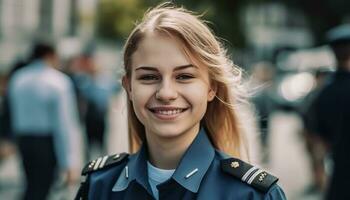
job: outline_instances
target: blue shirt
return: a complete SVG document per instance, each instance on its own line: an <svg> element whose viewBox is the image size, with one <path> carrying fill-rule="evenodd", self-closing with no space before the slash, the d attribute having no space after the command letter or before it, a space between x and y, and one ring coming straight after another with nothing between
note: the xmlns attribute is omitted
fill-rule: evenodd
<svg viewBox="0 0 350 200"><path fill-rule="evenodd" d="M160 200L182 199L187 200L193 199L206 200L220 199L269 200L281 200L286 199L282 189L276 184L272 185L267 192L261 192L237 178L223 171L221 167L221 160L228 158L226 155L214 149L203 127L182 158L177 168L171 178L165 182L157 186ZM147 146L144 144L139 152L130 156L126 159L116 166L102 170L94 172L90 174L89 183L89 199L97 199L101 200L114 199L122 200L135 199L154 199L151 187L148 181L147 166Z"/></svg>
<svg viewBox="0 0 350 200"><path fill-rule="evenodd" d="M147 162L148 170L149 183L151 187L153 194L154 197L158 200L159 198L157 186L158 185L166 181L172 176L175 171L175 169L165 170L167 169L161 169L154 166L149 162Z"/></svg>
<svg viewBox="0 0 350 200"><path fill-rule="evenodd" d="M104 74L98 74L97 76L91 77L93 76L87 74L81 73L82 74L77 74L73 75L73 79L76 83L79 91L85 99L94 104L99 112L103 114L107 112L108 110L109 100L113 94L119 92L120 88L119 84L114 80L116 79L112 79L108 76Z"/></svg>
<svg viewBox="0 0 350 200"><path fill-rule="evenodd" d="M79 158L76 158L78 134L80 131L77 112L77 107L72 84L68 76L48 66L40 60L37 60L15 73L9 84L9 90L10 106L12 114L12 126L15 134L19 136L25 135L36 136L45 136L52 133L54 145L59 167L64 168L77 167Z"/></svg>

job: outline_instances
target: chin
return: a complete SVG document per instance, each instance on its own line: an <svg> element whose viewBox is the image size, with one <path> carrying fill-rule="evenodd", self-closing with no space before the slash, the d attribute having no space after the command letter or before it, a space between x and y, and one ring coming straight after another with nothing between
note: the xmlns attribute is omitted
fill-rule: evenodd
<svg viewBox="0 0 350 200"><path fill-rule="evenodd" d="M176 129L173 127L160 127L162 128L157 128L155 132L153 133L159 137L167 138L171 138L179 136L183 134L185 132L181 130L177 127Z"/></svg>
<svg viewBox="0 0 350 200"><path fill-rule="evenodd" d="M158 123L157 127L154 128L152 132L158 137L170 139L171 138L175 138L181 136L185 134L189 134L189 131L195 127L191 126L187 127L174 124L170 125L165 125L167 124L159 125Z"/></svg>

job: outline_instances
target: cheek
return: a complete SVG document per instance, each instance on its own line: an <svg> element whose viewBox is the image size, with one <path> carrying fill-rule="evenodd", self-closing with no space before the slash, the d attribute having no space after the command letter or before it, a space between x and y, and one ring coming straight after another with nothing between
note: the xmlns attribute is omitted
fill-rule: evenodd
<svg viewBox="0 0 350 200"><path fill-rule="evenodd" d="M152 87L147 87L138 85L134 85L134 87L132 87L131 93L131 97L133 102L135 111L137 110L141 110L145 107L148 102L152 97L154 92L153 91Z"/></svg>
<svg viewBox="0 0 350 200"><path fill-rule="evenodd" d="M150 85L144 85L138 84L134 84L132 88L132 91L133 95L140 96L151 96L151 94L152 96L154 89L155 91L154 86Z"/></svg>
<svg viewBox="0 0 350 200"><path fill-rule="evenodd" d="M144 109L146 104L146 100L144 96L143 91L138 89L139 88L132 88L131 92L131 96L132 104L135 114L139 121L143 124L145 123L145 113Z"/></svg>
<svg viewBox="0 0 350 200"><path fill-rule="evenodd" d="M208 99L208 87L204 84L197 84L199 85L195 85L192 87L188 87L183 89L186 91L186 98L190 101L192 105L196 106L201 109L206 108L207 103Z"/></svg>

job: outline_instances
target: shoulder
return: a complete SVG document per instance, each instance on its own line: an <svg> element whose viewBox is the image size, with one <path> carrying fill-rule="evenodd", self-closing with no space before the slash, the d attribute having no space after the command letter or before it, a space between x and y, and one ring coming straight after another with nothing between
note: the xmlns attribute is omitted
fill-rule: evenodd
<svg viewBox="0 0 350 200"><path fill-rule="evenodd" d="M241 185L241 186L246 188L250 188L260 193L266 194L270 192L273 188L277 187L278 178L260 167L254 166L237 158L227 156L221 153L217 155L219 161L220 171L226 176L232 177L229 180L230 182Z"/></svg>
<svg viewBox="0 0 350 200"><path fill-rule="evenodd" d="M204 197L211 197L207 199L211 199L233 199L237 199L272 200L282 200L286 199L283 191L277 184L278 178L269 173L265 170L259 167L255 166L236 158L231 157L219 151L216 151L214 159L201 185L201 188L198 194ZM215 194L221 194L220 198Z"/></svg>
<svg viewBox="0 0 350 200"><path fill-rule="evenodd" d="M21 68L23 69L19 69L13 73L12 77L10 78L10 82L9 82L13 87L13 85L22 84L23 80L26 79L26 78L29 74L29 70L26 68Z"/></svg>
<svg viewBox="0 0 350 200"><path fill-rule="evenodd" d="M103 171L120 165L128 158L129 154L125 153L121 153L119 154L109 155L103 156L93 160L86 164L82 171L82 175L84 176L92 174L99 171Z"/></svg>
<svg viewBox="0 0 350 200"><path fill-rule="evenodd" d="M89 162L83 169L81 174L82 176L82 183L83 185L85 181L90 186L88 187L96 188L103 185L104 186L111 186L116 180L119 176L123 168L128 161L129 159L129 154L125 153L119 153L121 154L117 154L105 156L100 157ZM94 192L94 189L91 191ZM110 187L105 187L108 188Z"/></svg>
<svg viewBox="0 0 350 200"><path fill-rule="evenodd" d="M87 163L85 167L83 168L82 173L81 185L80 186L75 199L88 199L89 193L99 193L94 189L100 185L100 186L106 190L102 192L107 192L108 187L103 187L109 185L113 183L113 182L119 169L128 157L128 153L120 153L122 154L117 154L106 156L100 157ZM90 188L92 189L90 192ZM98 191L101 192L103 191Z"/></svg>
<svg viewBox="0 0 350 200"><path fill-rule="evenodd" d="M58 70L51 68L46 67L48 68L43 69L43 70L40 75L40 79L37 80L44 84L41 84L50 91L52 95L63 98L68 96L69 95L73 94L74 90L73 87L73 83L69 76Z"/></svg>
<svg viewBox="0 0 350 200"><path fill-rule="evenodd" d="M70 79L69 76L60 71L56 69L50 68L44 68L46 69L42 72L45 74L44 79L47 82L49 82L53 84L57 87L63 89L68 87L72 84Z"/></svg>

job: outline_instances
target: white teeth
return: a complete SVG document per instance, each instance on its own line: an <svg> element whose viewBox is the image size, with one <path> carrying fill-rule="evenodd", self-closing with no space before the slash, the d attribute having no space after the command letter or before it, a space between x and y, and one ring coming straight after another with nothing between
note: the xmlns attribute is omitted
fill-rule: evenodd
<svg viewBox="0 0 350 200"><path fill-rule="evenodd" d="M163 111L159 110L155 112L163 115L174 115L179 113L182 112L182 109L177 109L175 110L171 110Z"/></svg>

